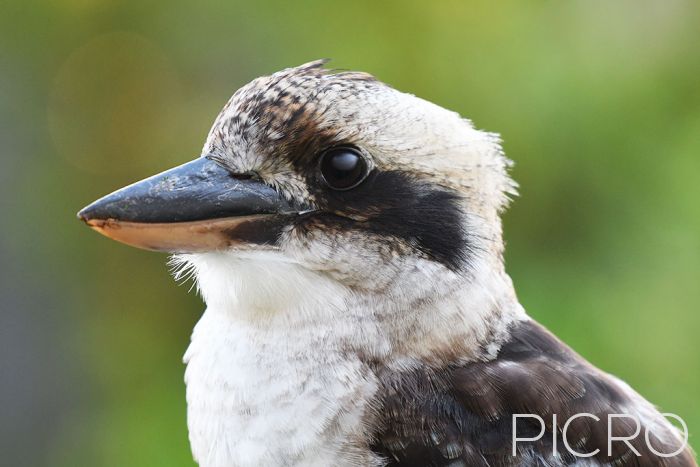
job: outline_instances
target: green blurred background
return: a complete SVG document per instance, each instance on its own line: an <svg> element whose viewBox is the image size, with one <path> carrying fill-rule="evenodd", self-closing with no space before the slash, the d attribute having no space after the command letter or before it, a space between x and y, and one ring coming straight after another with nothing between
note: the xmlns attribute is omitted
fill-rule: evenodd
<svg viewBox="0 0 700 467"><path fill-rule="evenodd" d="M41 2L20 0L0 4L0 347L0 464L11 466L192 466L186 434L182 355L203 306L197 296L171 280L163 255L135 250L100 237L75 219L78 208L120 186L198 156L211 121L234 90L255 77L321 57L333 57L332 67L366 70L398 88L463 113L481 128L502 133L507 154L517 162L512 174L521 184L521 194L505 217L508 267L526 309L597 365L625 379L664 410L682 415L691 429L691 444L700 449L700 313L700 8L698 1L598 1L278 2L59 0Z"/></svg>

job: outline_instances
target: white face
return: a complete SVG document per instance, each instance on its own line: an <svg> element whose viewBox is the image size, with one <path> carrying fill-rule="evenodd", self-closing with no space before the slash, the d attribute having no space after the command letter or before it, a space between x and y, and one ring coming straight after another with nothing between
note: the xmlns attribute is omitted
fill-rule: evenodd
<svg viewBox="0 0 700 467"><path fill-rule="evenodd" d="M345 285L367 290L380 290L418 261L430 262L447 273L466 273L478 254L498 264L502 248L499 213L515 186L506 174L508 162L502 154L497 135L477 131L457 114L415 97L397 91L363 73L331 73L323 69L319 61L257 79L236 92L216 120L202 151L233 172L254 176L271 186L305 213L282 225L273 249L286 260L323 273ZM334 163L351 165L357 173L340 173L342 180L327 180L340 176L332 171Z"/></svg>

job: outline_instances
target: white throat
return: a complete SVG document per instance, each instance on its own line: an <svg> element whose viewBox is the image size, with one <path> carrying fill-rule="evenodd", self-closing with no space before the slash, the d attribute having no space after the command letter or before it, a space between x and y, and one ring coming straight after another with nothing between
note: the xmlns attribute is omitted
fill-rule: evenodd
<svg viewBox="0 0 700 467"><path fill-rule="evenodd" d="M413 272L380 294L363 296L323 274L285 260L276 254L251 254L207 253L186 258L194 269L207 309L193 332L191 344L185 355L189 431L194 458L204 467L279 465L380 465L367 447L375 407L371 404L382 384L374 362L381 360L388 371L406 369L420 362L433 363L458 341L456 352L465 359L490 358L497 351L498 337L513 320L526 318L514 297L508 276L482 268L468 282L456 275L435 277L432 263L420 260L405 270ZM422 293L436 289L439 294L427 300ZM486 341L495 343L493 349L482 346Z"/></svg>

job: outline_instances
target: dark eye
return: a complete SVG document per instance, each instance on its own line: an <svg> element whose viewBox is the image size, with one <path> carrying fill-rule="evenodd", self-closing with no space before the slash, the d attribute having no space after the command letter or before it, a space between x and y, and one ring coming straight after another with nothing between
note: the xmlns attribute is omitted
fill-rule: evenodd
<svg viewBox="0 0 700 467"><path fill-rule="evenodd" d="M363 181L368 173L368 168L366 160L358 150L348 147L338 147L327 150L321 157L320 170L323 178L326 184L331 188L337 190L347 190L355 187Z"/></svg>

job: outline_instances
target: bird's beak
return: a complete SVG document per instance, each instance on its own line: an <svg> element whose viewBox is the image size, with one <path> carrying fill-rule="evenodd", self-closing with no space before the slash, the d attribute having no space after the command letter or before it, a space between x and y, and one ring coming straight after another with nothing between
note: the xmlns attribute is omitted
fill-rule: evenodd
<svg viewBox="0 0 700 467"><path fill-rule="evenodd" d="M294 212L291 206L271 187L253 179L237 178L219 164L205 157L195 160L123 188L92 203L78 213L78 217L101 234L129 245L145 249L172 252L196 252L218 250L245 245L274 245L285 223Z"/></svg>

